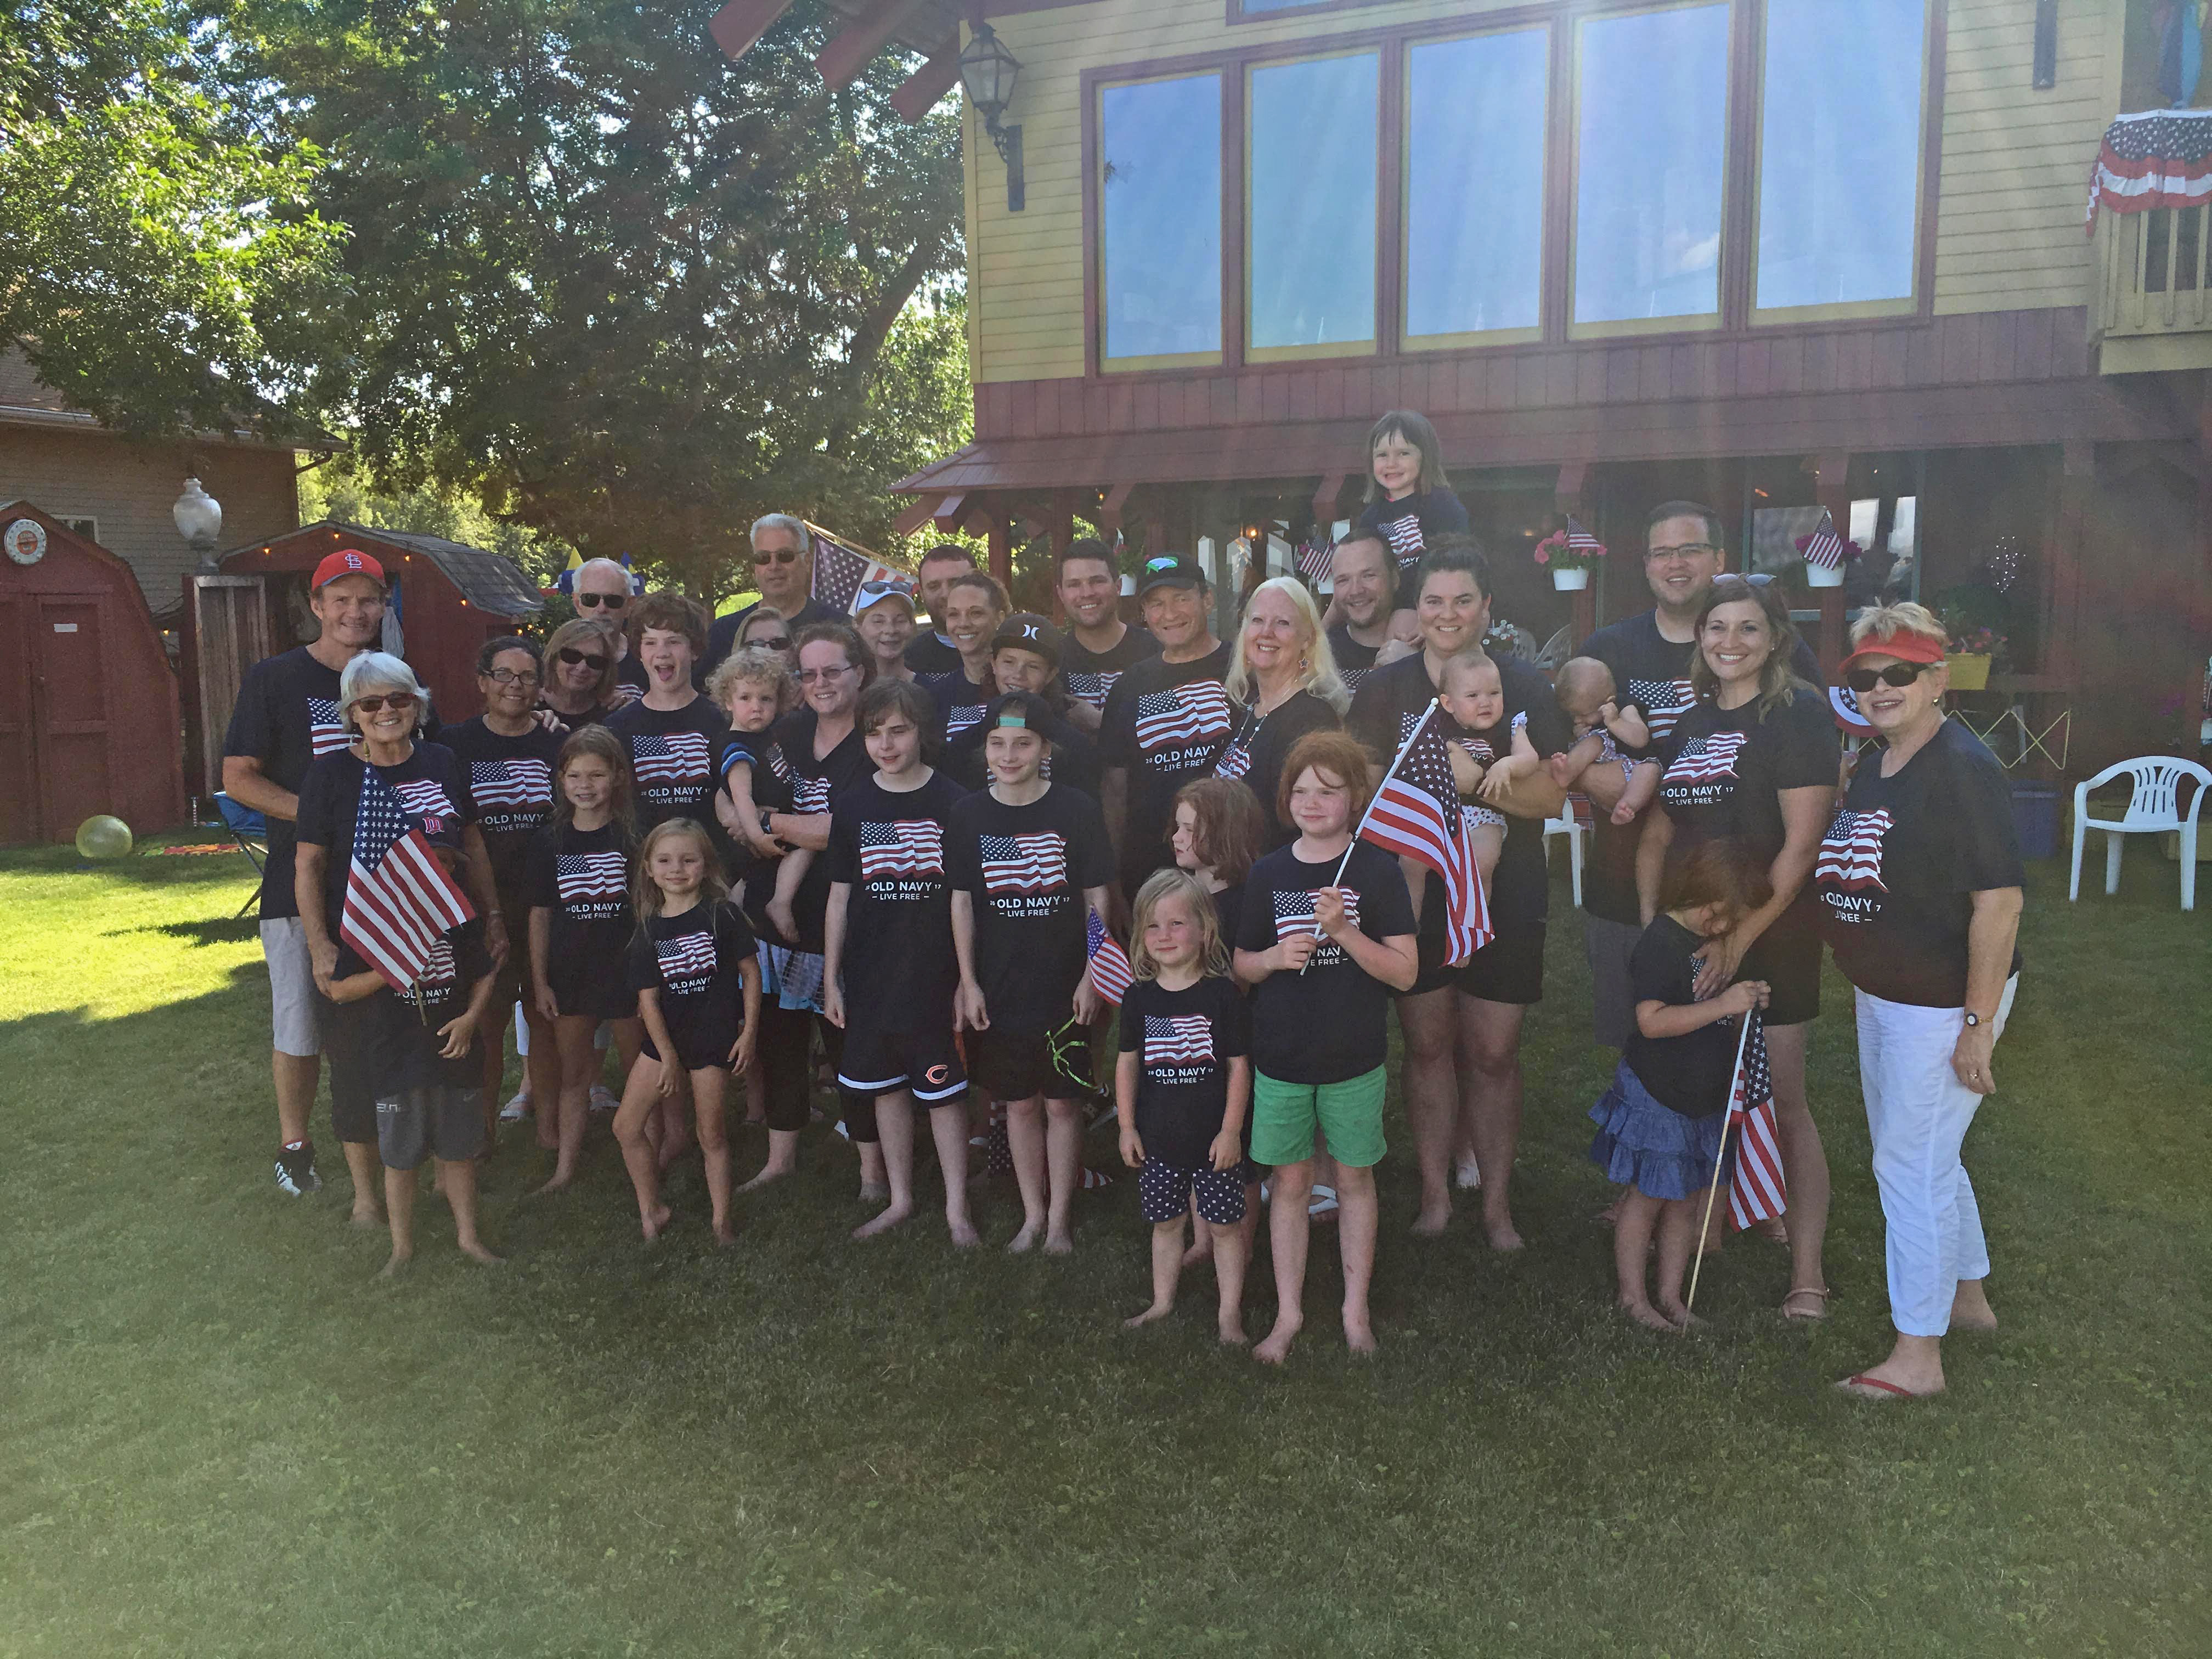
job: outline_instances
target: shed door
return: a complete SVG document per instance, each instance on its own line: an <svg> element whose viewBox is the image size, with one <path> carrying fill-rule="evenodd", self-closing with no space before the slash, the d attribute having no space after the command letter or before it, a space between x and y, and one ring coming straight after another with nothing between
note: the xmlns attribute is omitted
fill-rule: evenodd
<svg viewBox="0 0 2212 1659"><path fill-rule="evenodd" d="M203 763L198 788L211 796L222 788L222 745L246 672L271 652L264 580L258 575L194 574L191 585L198 684L185 687L186 700L192 704L188 717L196 721Z"/></svg>
<svg viewBox="0 0 2212 1659"><path fill-rule="evenodd" d="M86 817L111 811L116 797L110 779L110 727L104 652L103 605L98 599L40 599L33 633L33 710L40 762L39 780L44 837L52 841L67 840Z"/></svg>
<svg viewBox="0 0 2212 1659"><path fill-rule="evenodd" d="M39 837L39 811L32 782L37 774L32 711L30 656L23 634L35 603L27 598L0 597L0 843L27 842Z"/></svg>

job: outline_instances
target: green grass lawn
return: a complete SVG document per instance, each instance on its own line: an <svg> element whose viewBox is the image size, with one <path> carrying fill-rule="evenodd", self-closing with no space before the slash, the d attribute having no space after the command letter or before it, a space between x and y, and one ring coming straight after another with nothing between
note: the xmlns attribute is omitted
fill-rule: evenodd
<svg viewBox="0 0 2212 1659"><path fill-rule="evenodd" d="M2025 933L2029 967L1970 1158L1990 1232L2001 1334L1950 1344L1948 1396L1909 1408L1854 1404L1826 1384L1887 1349L1881 1234L1841 981L1815 1036L1814 1097L1837 1176L1828 1325L1783 1325L1784 1253L1740 1242L1708 1271L1698 1337L1654 1337L1616 1317L1585 1114L1611 1064L1589 1045L1577 923L1563 913L1552 938L1553 996L1531 1019L1518 1259L1491 1258L1464 1218L1441 1243L1413 1242L1410 1158L1395 1105L1376 1301L1382 1357L1353 1363L1333 1330L1334 1241L1316 1253L1307 1338L1281 1375L1214 1346L1206 1278L1164 1327L1125 1334L1147 1273L1133 1181L1082 1200L1073 1260L955 1255L936 1225L854 1246L852 1157L826 1130L809 1134L801 1177L740 1207L740 1244L711 1252L696 1165L676 1178L677 1230L648 1249L603 1125L577 1193L526 1200L544 1158L514 1128L487 1172L486 1236L508 1266L465 1264L441 1206L423 1205L417 1267L397 1285L372 1282L386 1243L347 1229L344 1170L319 1109L325 1193L292 1202L271 1188L265 982L236 859L143 857L89 871L66 850L0 856L0 1654L1163 1654L1341 1650L1376 1655L2203 1655L2211 1651L2207 1158L2212 910L2177 913L2172 869L2137 845L2123 894L2068 907L2057 866L2038 867ZM978 1220L1000 1243L1019 1213L1010 1192L987 1190ZM1256 1328L1273 1303L1262 1258L1247 1309Z"/></svg>

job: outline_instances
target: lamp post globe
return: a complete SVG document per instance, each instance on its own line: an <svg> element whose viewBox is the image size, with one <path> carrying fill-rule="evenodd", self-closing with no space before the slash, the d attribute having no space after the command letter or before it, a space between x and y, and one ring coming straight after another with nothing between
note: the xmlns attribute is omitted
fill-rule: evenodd
<svg viewBox="0 0 2212 1659"><path fill-rule="evenodd" d="M199 555L203 566L210 568L222 521L221 502L207 494L197 477L185 479L183 492L172 507L173 520L182 538Z"/></svg>

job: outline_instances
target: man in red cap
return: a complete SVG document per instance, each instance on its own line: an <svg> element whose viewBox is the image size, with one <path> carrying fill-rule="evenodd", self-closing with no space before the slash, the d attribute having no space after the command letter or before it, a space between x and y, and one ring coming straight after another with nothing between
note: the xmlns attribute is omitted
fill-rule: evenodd
<svg viewBox="0 0 2212 1659"><path fill-rule="evenodd" d="M255 664L244 680L224 742L223 786L232 799L263 813L268 821L268 855L261 889L259 930L272 988L273 1074L281 1128L274 1181L280 1190L295 1197L319 1188L308 1125L319 1080L320 1043L316 1022L313 969L295 896L294 860L298 793L313 759L347 746L337 708L342 670L353 657L379 646L386 601L386 574L374 557L348 548L331 553L319 563L311 580L309 604L321 627L318 639ZM375 1193L356 1193L355 1218L380 1219Z"/></svg>

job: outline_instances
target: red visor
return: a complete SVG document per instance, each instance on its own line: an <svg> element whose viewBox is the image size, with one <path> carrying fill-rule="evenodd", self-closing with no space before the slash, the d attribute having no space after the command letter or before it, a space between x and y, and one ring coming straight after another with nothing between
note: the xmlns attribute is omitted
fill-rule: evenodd
<svg viewBox="0 0 2212 1659"><path fill-rule="evenodd" d="M1868 657L1881 656L1913 664L1932 664L1943 661L1948 653L1946 644L1916 632L1900 631L1887 637L1869 635L1846 657L1838 670L1839 676Z"/></svg>

